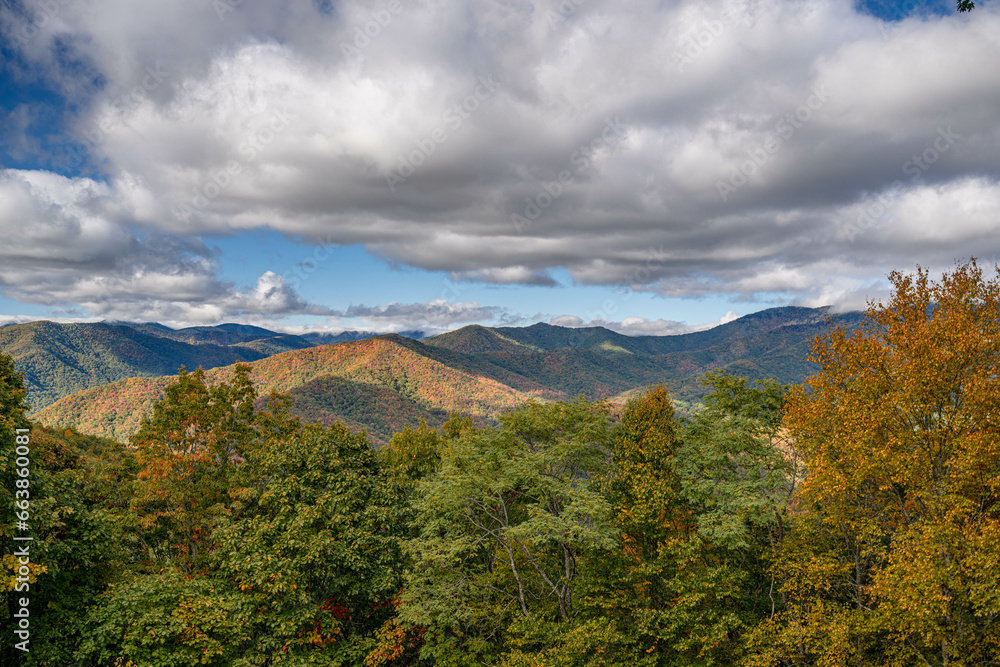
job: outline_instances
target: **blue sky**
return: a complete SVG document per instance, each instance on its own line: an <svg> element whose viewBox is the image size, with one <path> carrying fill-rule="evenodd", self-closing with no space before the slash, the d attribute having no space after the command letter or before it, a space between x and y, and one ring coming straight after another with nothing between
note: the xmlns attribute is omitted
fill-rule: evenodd
<svg viewBox="0 0 1000 667"><path fill-rule="evenodd" d="M0 6L0 322L33 319L160 321L175 326L240 321L287 330L441 331L465 325L598 324L629 334L680 334L775 305L831 306L844 311L885 296L887 272L924 266L941 271L972 255L994 262L997 254L999 83L983 64L997 61L1000 16L990 1L961 16L949 2L722 0L671 3L576 0L503 3L431 0L260 3L185 0L164 4L106 0L20 1Z"/></svg>

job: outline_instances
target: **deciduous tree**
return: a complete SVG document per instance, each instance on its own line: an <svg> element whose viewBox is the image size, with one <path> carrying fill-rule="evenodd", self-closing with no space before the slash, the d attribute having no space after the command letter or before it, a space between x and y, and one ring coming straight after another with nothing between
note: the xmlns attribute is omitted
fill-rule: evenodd
<svg viewBox="0 0 1000 667"><path fill-rule="evenodd" d="M724 373L710 373L703 381L712 389L705 400L707 408L683 424L676 418L665 388L655 387L628 403L615 441L613 467L605 488L614 507L622 551L608 561L598 584L607 587L593 594L621 630L618 640L630 656L624 663L639 665L708 665L729 663L736 651L738 636L768 610L768 582L761 563L768 548L768 535L779 530L793 478L788 459L780 447L778 428L784 401L784 388L772 382L754 384Z"/></svg>
<svg viewBox="0 0 1000 667"><path fill-rule="evenodd" d="M864 326L852 333L836 330L818 340L812 351L820 370L792 394L786 423L805 458L808 474L798 490L795 527L781 549L777 570L783 578L788 611L758 632L759 656L749 664L955 665L994 665L1000 648L1000 279L986 280L974 259L933 282L924 268L911 275L889 274L895 291L886 303L870 304Z"/></svg>
<svg viewBox="0 0 1000 667"><path fill-rule="evenodd" d="M151 560L167 560L190 571L200 565L205 552L211 545L212 523L227 512L234 470L252 448L295 431L298 424L288 414L288 400L273 395L270 410L256 410L257 395L249 376L250 366L237 364L231 381L209 385L201 368L190 374L182 368L176 382L166 387L164 398L156 403L153 415L143 421L141 428L131 439L138 469L131 491L131 510L137 526L136 533Z"/></svg>
<svg viewBox="0 0 1000 667"><path fill-rule="evenodd" d="M396 612L393 602L401 584L402 562L399 541L406 531L404 505L398 488L381 469L367 439L337 424L328 428L309 426L291 437L274 438L249 451L239 470L238 509L221 520L216 533L215 572L237 586L254 611L250 632L252 641L243 648L241 664L332 664L359 665L376 646L375 631Z"/></svg>
<svg viewBox="0 0 1000 667"><path fill-rule="evenodd" d="M3 592L5 616L0 623L0 633L8 639L0 647L0 665L72 664L74 651L85 632L81 619L106 583L119 555L113 540L114 531L103 506L100 492L90 480L94 463L111 443L71 432L56 432L28 422L25 386L10 357L0 354L0 506L0 545L3 561ZM20 600L27 600L29 640L26 653L15 649L15 611L21 612ZM15 530L14 501L26 501L26 528ZM30 575L19 576L26 560ZM31 540L13 541L13 534ZM14 474L15 467L28 475Z"/></svg>
<svg viewBox="0 0 1000 667"><path fill-rule="evenodd" d="M606 467L611 435L606 406L581 400L572 403L530 404L500 417L500 428L465 431L442 450L439 470L419 483L414 506L419 535L406 546L412 561L400 614L410 624L430 626L424 654L474 665L479 656L498 654L510 634L529 628L574 625L584 604L579 598L580 578L589 560L614 547L608 506L594 484L594 476ZM532 650L535 639L521 633L520 649ZM530 623L518 624L517 619L530 619Z"/></svg>

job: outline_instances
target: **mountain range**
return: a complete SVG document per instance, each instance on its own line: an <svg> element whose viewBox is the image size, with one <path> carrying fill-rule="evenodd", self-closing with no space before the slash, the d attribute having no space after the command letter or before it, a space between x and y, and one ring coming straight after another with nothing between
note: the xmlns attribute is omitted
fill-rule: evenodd
<svg viewBox="0 0 1000 667"><path fill-rule="evenodd" d="M37 321L0 327L0 350L13 357L18 368L24 374L32 408L37 411L65 396L81 390L132 377L156 377L176 373L182 365L192 369L200 366L206 369L263 359L278 353L372 337L378 334L370 332L346 331L338 334L311 333L300 336L283 334L254 326L231 324L174 329L155 323L128 323L120 322L61 324L48 321ZM422 332L403 332L404 336L423 337Z"/></svg>
<svg viewBox="0 0 1000 667"><path fill-rule="evenodd" d="M692 409L703 394L699 379L708 369L721 368L753 379L774 378L787 383L800 382L816 368L807 358L810 342L833 325L851 329L862 322L862 313L833 314L826 308L781 307L761 311L704 331L670 336L626 336L601 327L569 328L539 323L528 327L487 327L475 325L423 339L420 333L378 335L362 332L293 336L244 325L230 324L174 330L157 324L102 323L84 324L26 323L0 328L0 346L25 374L36 421L123 440L133 433L180 366L205 368L211 382L230 378L235 363L249 363L260 394L272 391L291 394L294 412L308 421L341 421L354 430L365 429L375 444L384 444L393 433L422 419L436 427L453 411L486 421L526 400L565 400L578 395L620 403L648 384L665 383L681 411Z"/></svg>

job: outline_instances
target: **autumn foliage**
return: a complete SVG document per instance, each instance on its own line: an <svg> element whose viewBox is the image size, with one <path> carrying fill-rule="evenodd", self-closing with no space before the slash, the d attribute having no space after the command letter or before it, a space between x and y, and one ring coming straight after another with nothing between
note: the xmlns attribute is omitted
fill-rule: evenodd
<svg viewBox="0 0 1000 667"><path fill-rule="evenodd" d="M886 303L872 303L857 331L835 329L812 345L816 372L798 387L715 372L704 375L704 409L682 418L664 385L637 390L620 412L604 401L530 401L512 405L491 424L482 419L484 383L448 384L441 367L425 364L426 377L408 373L384 340L353 346L371 362L320 350L294 357L304 366L293 371L264 365L269 390L302 373L320 376L332 361L351 371L352 381L335 384L348 394L353 382L388 382L409 396L449 388L451 405L468 410L395 432L378 451L367 436L340 425L307 424L292 416L288 396L262 397L248 367L183 373L167 385L128 444L32 426L34 508L32 653L0 649L2 664L114 667L297 665L564 667L813 666L984 667L997 664L1000 646L1000 277L988 281L973 260L933 282L927 270L889 275L895 291ZM8 359L0 355L1 498L10 498L11 429L25 423L24 384ZM393 404L343 396L342 401L386 407ZM11 545L10 521L0 526L0 540ZM500 391L493 405L516 397Z"/></svg>
<svg viewBox="0 0 1000 667"><path fill-rule="evenodd" d="M779 549L775 567L782 578L787 611L759 639L769 646L760 664L949 665L992 665L1000 652L1000 340L1000 281L986 281L974 260L932 284L925 269L913 275L890 274L895 291L888 303L871 306L865 326L849 336L838 330L817 342L813 352L821 370L791 394L786 423L805 459L808 473L798 490L795 529Z"/></svg>

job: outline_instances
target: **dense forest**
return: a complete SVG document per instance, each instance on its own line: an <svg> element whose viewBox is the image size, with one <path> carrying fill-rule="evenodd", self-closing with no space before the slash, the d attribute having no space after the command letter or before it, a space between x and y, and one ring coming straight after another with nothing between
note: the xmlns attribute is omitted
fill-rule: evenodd
<svg viewBox="0 0 1000 667"><path fill-rule="evenodd" d="M380 450L342 425L309 424L292 415L287 394L259 395L245 365L215 381L201 370L181 373L126 443L30 424L23 380L9 357L0 355L0 488L5 599L0 664L127 667L292 665L569 667L574 666L996 665L1000 646L1000 276L988 281L973 260L933 283L925 271L891 275L894 293L851 332L838 328L817 338L810 353L819 370L800 385L748 379L720 371L705 374L704 409L683 417L676 414L665 386L648 386L618 411L601 400L530 401L501 414L493 426L457 416L396 432Z"/></svg>

